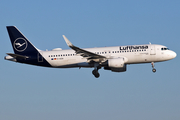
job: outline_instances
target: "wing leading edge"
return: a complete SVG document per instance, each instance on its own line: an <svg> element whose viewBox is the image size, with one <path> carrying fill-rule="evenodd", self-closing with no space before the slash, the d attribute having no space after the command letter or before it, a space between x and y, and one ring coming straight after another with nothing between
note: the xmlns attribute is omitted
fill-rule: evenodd
<svg viewBox="0 0 180 120"><path fill-rule="evenodd" d="M76 52L76 54L77 54L85 58L89 61L102 62L104 62L106 58L105 56L102 56L91 52L80 48L75 46L67 39L65 35L63 35L63 37L68 46Z"/></svg>

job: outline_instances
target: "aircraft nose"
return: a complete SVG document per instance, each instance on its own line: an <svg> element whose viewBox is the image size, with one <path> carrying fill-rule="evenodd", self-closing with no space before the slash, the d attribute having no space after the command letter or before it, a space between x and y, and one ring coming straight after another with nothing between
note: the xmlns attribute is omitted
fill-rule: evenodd
<svg viewBox="0 0 180 120"><path fill-rule="evenodd" d="M170 50L166 52L168 53L166 55L168 56L164 57L168 59L166 60L169 60L174 59L177 55L174 51Z"/></svg>
<svg viewBox="0 0 180 120"><path fill-rule="evenodd" d="M177 55L173 50L171 53L172 58L175 58Z"/></svg>

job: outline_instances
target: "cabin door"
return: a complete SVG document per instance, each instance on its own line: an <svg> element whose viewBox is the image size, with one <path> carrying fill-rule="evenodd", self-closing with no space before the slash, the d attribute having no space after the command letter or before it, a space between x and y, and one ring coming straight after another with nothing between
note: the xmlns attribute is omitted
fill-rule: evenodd
<svg viewBox="0 0 180 120"><path fill-rule="evenodd" d="M150 45L150 55L155 55L156 53L155 45Z"/></svg>

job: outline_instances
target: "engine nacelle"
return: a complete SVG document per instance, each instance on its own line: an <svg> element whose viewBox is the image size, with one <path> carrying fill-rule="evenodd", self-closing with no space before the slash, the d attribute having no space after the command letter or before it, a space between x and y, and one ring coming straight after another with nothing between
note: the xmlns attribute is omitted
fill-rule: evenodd
<svg viewBox="0 0 180 120"><path fill-rule="evenodd" d="M126 66L125 61L126 63L127 59L123 57L118 58L108 59L108 66L103 68L106 70L111 70L113 72L122 72L126 71Z"/></svg>
<svg viewBox="0 0 180 120"><path fill-rule="evenodd" d="M125 64L123 68L111 68L111 71L114 72L125 72L126 70L126 66Z"/></svg>
<svg viewBox="0 0 180 120"><path fill-rule="evenodd" d="M125 72L127 70L126 63L123 68L116 68L104 67L104 70L111 70L113 72Z"/></svg>
<svg viewBox="0 0 180 120"><path fill-rule="evenodd" d="M122 57L118 58L108 59L108 67L113 68L123 68L124 66L124 59L125 58Z"/></svg>

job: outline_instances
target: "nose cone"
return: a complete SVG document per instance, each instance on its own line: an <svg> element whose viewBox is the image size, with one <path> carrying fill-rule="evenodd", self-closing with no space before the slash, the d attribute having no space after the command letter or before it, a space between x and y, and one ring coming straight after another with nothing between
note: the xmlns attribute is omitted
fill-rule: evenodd
<svg viewBox="0 0 180 120"><path fill-rule="evenodd" d="M170 51L166 54L170 57L167 58L171 59L174 59L177 55L174 51Z"/></svg>
<svg viewBox="0 0 180 120"><path fill-rule="evenodd" d="M174 59L177 55L174 51L170 50L166 50L162 52L162 60L165 60L163 61Z"/></svg>
<svg viewBox="0 0 180 120"><path fill-rule="evenodd" d="M172 58L175 58L177 55L173 50L171 54Z"/></svg>

